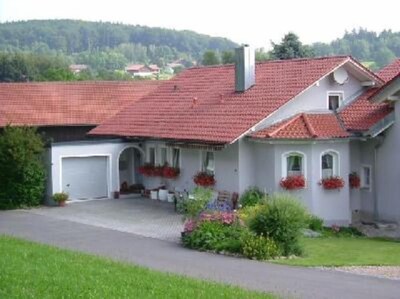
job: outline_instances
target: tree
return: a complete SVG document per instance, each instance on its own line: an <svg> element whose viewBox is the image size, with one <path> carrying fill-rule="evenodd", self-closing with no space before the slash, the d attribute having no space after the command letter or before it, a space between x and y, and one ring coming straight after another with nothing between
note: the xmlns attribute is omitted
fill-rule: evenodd
<svg viewBox="0 0 400 299"><path fill-rule="evenodd" d="M272 57L276 59L289 59L307 57L313 57L314 55L311 47L304 45L300 42L299 37L295 34L290 32L284 36L280 44L276 44L271 42L273 49L271 52Z"/></svg>
<svg viewBox="0 0 400 299"><path fill-rule="evenodd" d="M263 49L265 48L258 48L260 49L256 49L255 54L255 60L260 62L269 60L270 59L270 54Z"/></svg>
<svg viewBox="0 0 400 299"><path fill-rule="evenodd" d="M209 51L204 52L202 62L203 65L216 65L220 64L220 60L215 51L211 50L207 50Z"/></svg>
<svg viewBox="0 0 400 299"><path fill-rule="evenodd" d="M27 206L34 206L39 205L43 198L45 187L45 170L42 155L44 148L43 142L40 136L35 129L26 127L16 127L6 126L0 135L0 209L6 209Z"/></svg>
<svg viewBox="0 0 400 299"><path fill-rule="evenodd" d="M230 64L235 62L235 55L233 51L223 51L222 54L222 64Z"/></svg>

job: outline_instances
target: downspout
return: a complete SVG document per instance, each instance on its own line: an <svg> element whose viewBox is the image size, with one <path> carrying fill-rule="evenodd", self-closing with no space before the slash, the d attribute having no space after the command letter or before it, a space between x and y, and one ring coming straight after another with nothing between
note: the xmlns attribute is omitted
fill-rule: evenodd
<svg viewBox="0 0 400 299"><path fill-rule="evenodd" d="M378 202L377 193L378 195L377 188L376 180L377 174L377 158L378 150L382 145L384 141L384 135L382 135L377 137L377 143L374 147L374 154L373 171L374 175L373 176L373 187L372 185L373 190L373 194L374 218L375 221L378 220Z"/></svg>

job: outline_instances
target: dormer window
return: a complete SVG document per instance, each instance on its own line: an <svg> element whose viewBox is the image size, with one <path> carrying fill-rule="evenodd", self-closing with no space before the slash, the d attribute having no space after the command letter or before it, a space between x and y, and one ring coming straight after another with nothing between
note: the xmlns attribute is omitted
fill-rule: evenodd
<svg viewBox="0 0 400 299"><path fill-rule="evenodd" d="M328 92L328 109L332 111L336 111L341 105L343 101L343 93L341 92Z"/></svg>

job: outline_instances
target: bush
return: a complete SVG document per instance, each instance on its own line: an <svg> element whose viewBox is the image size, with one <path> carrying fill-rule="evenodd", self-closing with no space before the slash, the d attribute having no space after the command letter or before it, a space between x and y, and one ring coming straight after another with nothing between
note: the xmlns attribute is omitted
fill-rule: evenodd
<svg viewBox="0 0 400 299"><path fill-rule="evenodd" d="M7 209L28 206L36 206L40 204L43 199L45 187L45 173L44 164L42 160L42 154L44 150L43 142L41 138L34 129L26 127L16 127L6 126L0 136L0 209Z"/></svg>
<svg viewBox="0 0 400 299"><path fill-rule="evenodd" d="M298 241L301 234L301 230L306 227L307 221L307 213L305 209L297 199L288 194L284 194L274 194L267 203L254 217L250 222L250 229L259 235L268 236L274 240L286 256L292 254L301 255L301 248Z"/></svg>
<svg viewBox="0 0 400 299"><path fill-rule="evenodd" d="M263 192L256 187L250 187L250 188L246 190L243 194L240 199L240 204L243 206L241 207L254 206L260 203L263 199L265 195Z"/></svg>
<svg viewBox="0 0 400 299"><path fill-rule="evenodd" d="M178 212L185 214L185 218L196 218L205 209L207 204L209 203L212 198L213 194L213 190L208 188L196 187L193 191L193 199L187 199L178 202L177 207Z"/></svg>
<svg viewBox="0 0 400 299"><path fill-rule="evenodd" d="M193 231L189 233L185 233L182 238L182 242L184 246L195 249L206 250L214 250L218 252L225 251L235 253L241 253L241 236L246 228L240 226L236 224L232 225L225 225L219 222L213 221L204 221L199 224Z"/></svg>
<svg viewBox="0 0 400 299"><path fill-rule="evenodd" d="M248 226L254 216L265 206L265 203L262 204L257 204L253 206L247 206L238 210L238 217Z"/></svg>
<svg viewBox="0 0 400 299"><path fill-rule="evenodd" d="M265 237L261 235L260 236L250 233L249 233L242 236L242 241L241 239L242 247L242 251L243 255L250 259L265 260L271 259L276 257L276 256L280 255L280 251L277 245L271 238Z"/></svg>
<svg viewBox="0 0 400 299"><path fill-rule="evenodd" d="M314 215L309 215L308 220L308 228L314 231L322 231L323 229L324 220L320 218Z"/></svg>

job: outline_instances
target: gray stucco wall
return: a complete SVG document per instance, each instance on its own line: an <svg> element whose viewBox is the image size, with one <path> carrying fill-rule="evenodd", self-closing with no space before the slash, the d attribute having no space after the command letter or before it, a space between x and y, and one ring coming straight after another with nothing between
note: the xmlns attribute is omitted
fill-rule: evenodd
<svg viewBox="0 0 400 299"><path fill-rule="evenodd" d="M313 213L325 220L326 225L336 224L341 225L347 225L351 222L350 203L350 193L347 179L350 169L349 170L350 157L349 144L347 141L325 142L309 142L289 143L285 144L279 143L271 143L252 141L253 152L253 163L255 172L254 175L255 179L253 184L268 193L279 192L288 192L279 186L281 178L285 176L282 161L286 153L293 152L299 152L305 155L305 166L306 188L301 190L289 191L290 193L299 198L304 205ZM344 189L328 191L322 188L319 184L321 177L321 154L326 151L336 151L339 155L339 175L346 181ZM241 171L240 176L243 175Z"/></svg>
<svg viewBox="0 0 400 299"><path fill-rule="evenodd" d="M344 102L353 99L355 95L358 95L363 88L358 80L350 74L347 82L342 85L340 85L334 82L331 75L324 78L319 81L319 85L314 85L303 93L292 100L285 105L281 107L277 111L267 118L256 127L256 130L269 126L271 124L287 118L295 114L310 111L328 111L328 103L327 99L328 93L332 91L337 92L343 92L344 98Z"/></svg>
<svg viewBox="0 0 400 299"><path fill-rule="evenodd" d="M383 143L377 150L376 188L377 202L377 211L379 219L383 220L400 222L400 101L395 102L395 124L386 131Z"/></svg>

